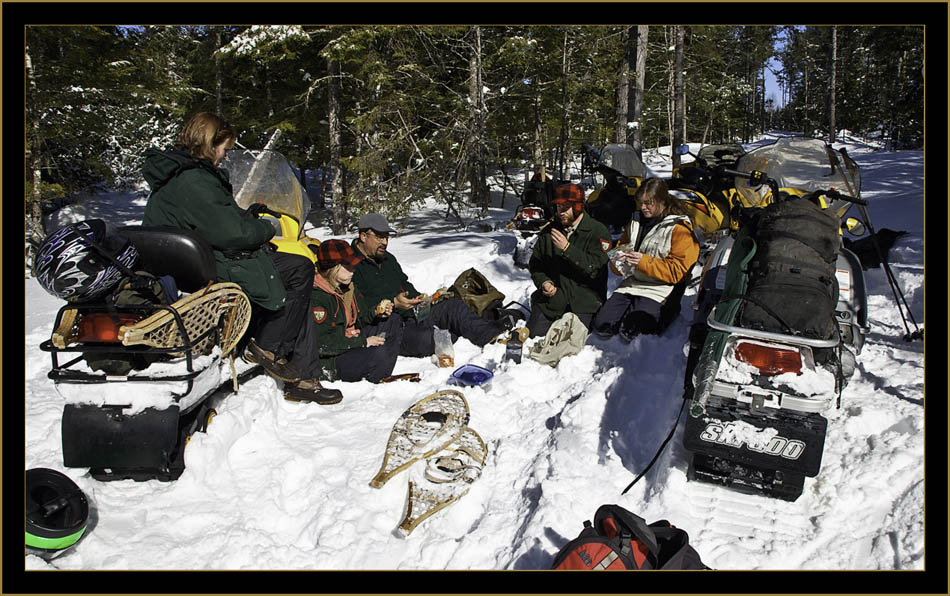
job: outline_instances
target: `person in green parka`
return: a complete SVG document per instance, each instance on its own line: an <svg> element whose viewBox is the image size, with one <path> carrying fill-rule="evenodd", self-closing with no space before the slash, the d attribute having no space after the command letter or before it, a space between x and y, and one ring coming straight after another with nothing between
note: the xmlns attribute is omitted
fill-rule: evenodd
<svg viewBox="0 0 950 596"><path fill-rule="evenodd" d="M315 251L318 263L310 305L317 332L316 337L319 354L320 379L353 382L365 379L377 384L391 375L399 355L403 326L399 317L390 317L380 325L363 327L360 323L360 308L355 296L356 289L353 283L353 271L362 258L350 244L343 240L331 239L320 244Z"/></svg>
<svg viewBox="0 0 950 596"><path fill-rule="evenodd" d="M557 210L553 224L540 235L534 247L528 266L531 277L537 289L531 296L531 312L527 324L531 337L544 336L555 321L568 312L574 313L589 329L594 315L606 300L608 252L612 245L607 227L584 212L584 191L577 185L567 183L555 188L552 202Z"/></svg>
<svg viewBox="0 0 950 596"><path fill-rule="evenodd" d="M229 150L237 143L237 136L232 127L218 115L202 111L189 119L179 133L175 147L164 150L152 148L146 152L143 174L151 189L143 219L144 226L168 226L192 230L203 236L212 246L216 263L216 281L237 283L252 301L252 317L245 359L261 364L271 376L284 381L284 396L323 403L334 403L343 398L338 390L323 388L312 374L316 360L313 321L307 315L314 270L312 262L304 256L275 252L267 242L277 232L273 226L257 217L259 211L241 209L235 202L227 171L219 167Z"/></svg>

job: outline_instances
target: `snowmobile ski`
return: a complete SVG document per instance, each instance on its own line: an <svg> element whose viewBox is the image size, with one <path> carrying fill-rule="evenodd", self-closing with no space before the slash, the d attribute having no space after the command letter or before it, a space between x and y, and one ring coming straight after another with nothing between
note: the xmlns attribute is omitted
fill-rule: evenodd
<svg viewBox="0 0 950 596"><path fill-rule="evenodd" d="M370 482L371 487L380 488L391 478L417 461L428 457L444 449L459 437L468 421L470 415L468 405L462 393L454 390L441 390L424 398L407 409L395 423L390 435L380 470Z"/></svg>
<svg viewBox="0 0 950 596"><path fill-rule="evenodd" d="M480 476L487 458L487 449L483 440L474 430L466 426L462 430L462 434L446 448L428 458L422 476L409 479L406 514L397 529L405 535L411 533L421 522L455 502L467 493L471 486Z"/></svg>

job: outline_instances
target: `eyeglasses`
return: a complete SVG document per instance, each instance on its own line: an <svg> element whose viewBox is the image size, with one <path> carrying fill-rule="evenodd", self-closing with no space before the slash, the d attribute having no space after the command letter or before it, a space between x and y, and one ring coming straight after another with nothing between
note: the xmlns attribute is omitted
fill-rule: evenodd
<svg viewBox="0 0 950 596"><path fill-rule="evenodd" d="M391 233L387 232L376 232L375 230L369 229L367 233L381 240L389 239Z"/></svg>

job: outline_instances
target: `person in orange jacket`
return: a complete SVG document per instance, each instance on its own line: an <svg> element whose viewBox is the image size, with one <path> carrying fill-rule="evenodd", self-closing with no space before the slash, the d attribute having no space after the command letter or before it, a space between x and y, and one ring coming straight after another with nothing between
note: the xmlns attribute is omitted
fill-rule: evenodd
<svg viewBox="0 0 950 596"><path fill-rule="evenodd" d="M658 177L644 181L636 196L639 209L626 227L616 249L611 251L610 270L624 279L596 314L592 322L592 332L602 338L608 338L618 334L627 341L639 334L652 334L661 331L661 313L669 300L679 301L683 293L674 291L678 284L684 283L699 254L699 242L693 225L681 203L670 196L666 182Z"/></svg>

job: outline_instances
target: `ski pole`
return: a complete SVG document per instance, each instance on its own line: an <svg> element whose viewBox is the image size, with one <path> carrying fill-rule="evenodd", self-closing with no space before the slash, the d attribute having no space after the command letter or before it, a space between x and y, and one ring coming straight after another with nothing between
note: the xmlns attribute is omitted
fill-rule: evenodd
<svg viewBox="0 0 950 596"><path fill-rule="evenodd" d="M920 335L920 331L919 327L892 271L882 252L875 236L875 232L869 214L865 205L858 204L858 209L862 216L869 231L871 240L878 258L881 262L884 269L886 277L897 302L898 309L902 319L903 324L907 333L905 337L909 342ZM905 307L908 315L915 327L915 332L911 334L904 313Z"/></svg>

